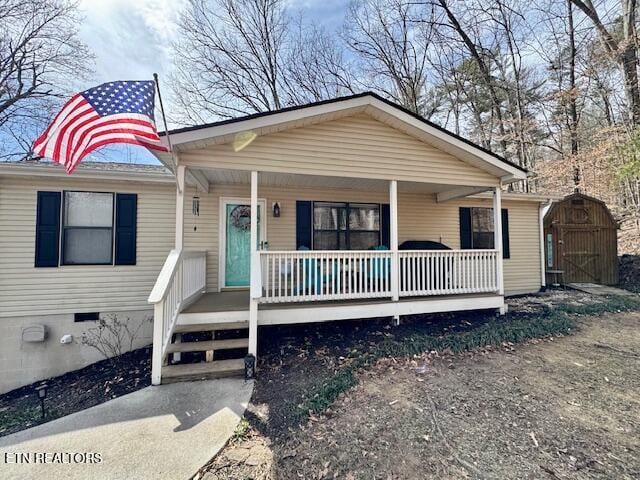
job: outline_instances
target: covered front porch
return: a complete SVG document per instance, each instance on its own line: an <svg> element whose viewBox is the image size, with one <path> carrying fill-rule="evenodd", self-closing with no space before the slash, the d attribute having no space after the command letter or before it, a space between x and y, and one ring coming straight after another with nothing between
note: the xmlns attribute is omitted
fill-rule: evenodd
<svg viewBox="0 0 640 480"><path fill-rule="evenodd" d="M155 325L159 371L170 353L174 359L189 349L189 345L175 346L185 332L210 331L231 327L248 330L247 351L256 357L258 326L381 317L391 317L397 320L403 315L479 309L504 309L501 213L492 213L494 248L461 249L454 242L459 222L456 201L483 191L485 210L502 211L502 196L500 186L473 186L348 178L349 187L335 188L346 180L327 177L189 168L179 165L177 173L176 248L169 256L150 299L155 305ZM351 204L380 206L373 225L380 225L377 240L365 250L317 250L316 230L301 233L300 223L313 222L313 211L303 219L300 209L330 204L327 199L343 200L357 199ZM434 232L438 229L436 221L454 225L455 233L430 237L450 246L444 249L399 249L400 230L398 220L406 211L399 209L399 198L411 199L413 210L417 199L421 210L432 208ZM228 207L242 207L249 212L261 211L260 216L249 214L244 226L246 251L240 258L248 260L246 283L238 282L239 276L227 274L234 265L229 259L229 244L238 242L228 237ZM199 250L193 248L197 230L209 234L210 228L219 240L213 249ZM198 221L198 226L190 227L196 216L195 198L199 209L217 211L218 216ZM401 234L404 239L425 239L412 231ZM406 216L404 223L409 226L426 222ZM283 210L281 218L274 218L275 203ZM187 185L199 178L200 189ZM319 202L306 201L319 196Z"/></svg>
<svg viewBox="0 0 640 480"><path fill-rule="evenodd" d="M173 156L159 154L159 158L174 169L177 181L175 250L170 254L149 300L155 307L153 381L159 384L169 350L180 353L191 347L169 347L182 339L179 334L207 326L213 333L210 348L216 348L216 329L241 327L248 332L248 354L257 355L258 324L365 318L478 308L503 308L502 186L526 178L526 171L394 104L369 92L356 95L172 131ZM434 247L401 248L400 240L430 242ZM230 217L244 234L231 238L227 235ZM483 225L471 232L472 208ZM486 196L463 204L455 203L480 193ZM229 297L227 290L244 288L246 292ZM236 301L246 306L226 308Z"/></svg>

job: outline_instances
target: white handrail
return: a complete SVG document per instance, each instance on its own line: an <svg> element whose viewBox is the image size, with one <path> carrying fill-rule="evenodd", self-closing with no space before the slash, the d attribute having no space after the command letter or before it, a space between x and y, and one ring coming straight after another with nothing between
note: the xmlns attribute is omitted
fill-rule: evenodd
<svg viewBox="0 0 640 480"><path fill-rule="evenodd" d="M362 251L260 251L261 277L262 296L260 302L267 303L314 301L384 297L391 297L391 267L392 251L364 250Z"/></svg>
<svg viewBox="0 0 640 480"><path fill-rule="evenodd" d="M400 296L420 296L473 293L497 292L499 288L498 283L498 250L489 249L475 250L415 250L399 252L400 274Z"/></svg>
<svg viewBox="0 0 640 480"><path fill-rule="evenodd" d="M260 251L260 277L256 283L260 286L262 303L278 303L388 297L392 297L391 267L394 260L393 252L381 250L351 251L306 251ZM404 250L398 252L399 297L499 292L498 271L498 251L494 249L477 250Z"/></svg>
<svg viewBox="0 0 640 480"><path fill-rule="evenodd" d="M170 252L151 292L147 302L154 304L153 350L152 361L152 382L155 386L161 382L161 370L165 355L172 336L179 313L185 307L187 303L191 302L204 292L206 285L206 252L187 251L174 249Z"/></svg>

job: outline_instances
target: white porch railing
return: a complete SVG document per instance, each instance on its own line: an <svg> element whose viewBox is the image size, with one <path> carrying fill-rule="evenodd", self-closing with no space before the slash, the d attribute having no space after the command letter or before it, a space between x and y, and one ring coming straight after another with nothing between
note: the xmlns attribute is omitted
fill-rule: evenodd
<svg viewBox="0 0 640 480"><path fill-rule="evenodd" d="M260 302L265 303L277 303L387 297L393 296L391 278L393 255L391 251L368 251L260 251ZM399 273L399 297L498 292L498 250L398 251Z"/></svg>
<svg viewBox="0 0 640 480"><path fill-rule="evenodd" d="M388 251L260 251L262 294L261 302L266 303L315 301L385 297L391 296L391 264L392 252Z"/></svg>
<svg viewBox="0 0 640 480"><path fill-rule="evenodd" d="M191 303L204 292L206 285L206 252L196 251L172 250L168 256L147 302L154 304L153 350L152 363L152 384L159 384L161 379L161 369L169 342L170 343L178 316L181 310Z"/></svg>
<svg viewBox="0 0 640 480"><path fill-rule="evenodd" d="M441 251L399 251L400 277L400 296L420 296L493 292L498 291L497 260L497 250L443 250Z"/></svg>

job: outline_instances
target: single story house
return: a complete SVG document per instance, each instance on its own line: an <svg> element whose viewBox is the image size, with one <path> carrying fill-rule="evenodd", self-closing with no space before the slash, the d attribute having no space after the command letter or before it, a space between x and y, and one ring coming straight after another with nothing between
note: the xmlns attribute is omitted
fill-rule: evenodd
<svg viewBox="0 0 640 480"><path fill-rule="evenodd" d="M77 342L59 344L64 334L80 338L98 316L113 314L136 321L153 316L153 323L144 328L136 344L153 342L153 383L241 372L245 353L257 354L258 326L439 312L484 309L505 310L504 296L535 292L545 285L542 213L547 197L504 192L508 185L526 178L526 170L374 94L366 93L169 132L174 154L158 154L163 166L84 163L70 177L58 166L38 161L0 164L0 336L3 371L0 392L94 362L97 354ZM45 341L32 341L32 327L45 326ZM218 331L240 330L239 338L219 338ZM222 350L240 350L239 358L218 357Z"/></svg>

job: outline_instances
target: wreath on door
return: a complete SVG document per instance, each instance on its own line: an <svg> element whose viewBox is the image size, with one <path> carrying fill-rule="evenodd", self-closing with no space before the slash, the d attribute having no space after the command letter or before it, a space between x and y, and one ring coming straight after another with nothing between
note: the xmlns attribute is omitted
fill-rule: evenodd
<svg viewBox="0 0 640 480"><path fill-rule="evenodd" d="M232 224L234 227L240 230L245 231L250 229L251 217L251 208L248 206L236 206L232 211L230 215Z"/></svg>

